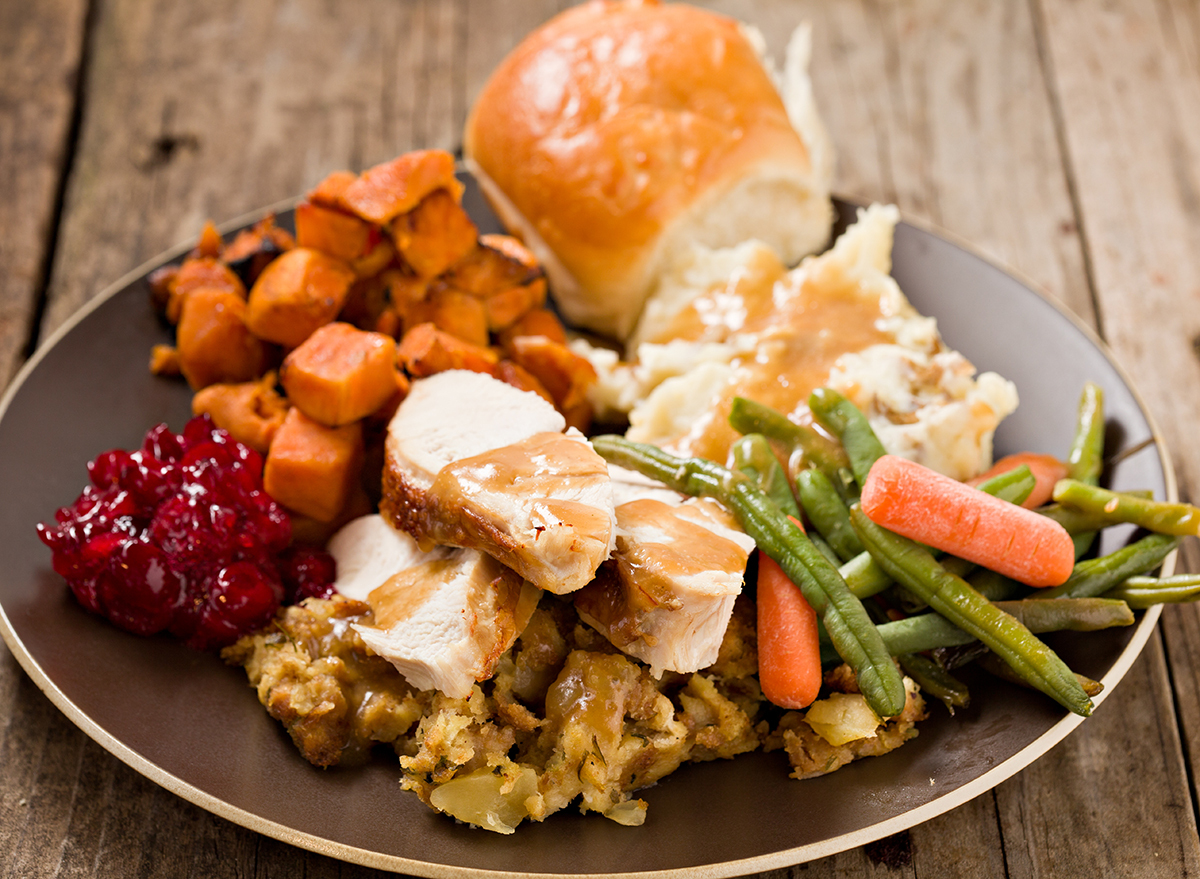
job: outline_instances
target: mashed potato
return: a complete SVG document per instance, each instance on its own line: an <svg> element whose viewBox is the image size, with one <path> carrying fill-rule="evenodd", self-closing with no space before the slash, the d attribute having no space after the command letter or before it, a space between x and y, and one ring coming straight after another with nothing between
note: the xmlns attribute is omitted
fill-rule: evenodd
<svg viewBox="0 0 1200 879"><path fill-rule="evenodd" d="M696 454L722 462L735 435L725 422L732 397L743 396L770 405L802 423L810 419L806 403L810 390L823 385L840 391L864 411L889 452L918 461L957 479L973 477L991 465L993 431L1017 406L1016 386L994 373L978 374L967 358L943 345L934 319L917 314L890 274L893 233L899 214L894 207L872 206L825 252L788 271L770 249L756 241L717 251L697 247L672 267L645 310L624 360L615 352L577 341L574 348L590 359L600 376L592 400L607 417L628 417L630 439L659 445L680 454Z"/></svg>

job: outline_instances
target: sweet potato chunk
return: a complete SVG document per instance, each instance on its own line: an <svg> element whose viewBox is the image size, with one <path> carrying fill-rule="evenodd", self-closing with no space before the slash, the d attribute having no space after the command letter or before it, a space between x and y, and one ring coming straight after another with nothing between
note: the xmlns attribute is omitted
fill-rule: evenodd
<svg viewBox="0 0 1200 879"><path fill-rule="evenodd" d="M437 283L429 292L425 300L410 307L405 315L410 327L423 323L432 323L440 330L472 344L485 347L490 343L486 311L482 301L466 293Z"/></svg>
<svg viewBox="0 0 1200 879"><path fill-rule="evenodd" d="M270 496L288 509L321 522L330 522L341 513L357 487L363 452L362 428L360 422L332 429L313 420L293 405L276 432L267 455L263 475L265 489Z"/></svg>
<svg viewBox="0 0 1200 879"><path fill-rule="evenodd" d="M345 322L333 322L319 328L287 356L280 371L280 380L290 400L311 418L327 426L336 427L356 421L374 412L390 400L397 391L395 362L396 344L391 337L378 333L361 330Z"/></svg>
<svg viewBox="0 0 1200 879"><path fill-rule="evenodd" d="M216 258L221 256L224 245L223 239L216 227L210 220L203 227L196 246L192 252L194 256Z"/></svg>
<svg viewBox="0 0 1200 879"><path fill-rule="evenodd" d="M193 257L185 260L180 266L169 283L169 291L166 306L166 318L172 323L178 323L181 317L183 302L192 291L203 288L226 290L244 300L246 296L246 290L240 278L225 264L214 257Z"/></svg>
<svg viewBox="0 0 1200 879"><path fill-rule="evenodd" d="M424 377L452 369L465 369L478 372L490 373L498 361L498 355L489 348L473 345L437 329L432 323L424 323L416 326L406 332L397 350L397 363L413 377Z"/></svg>
<svg viewBox="0 0 1200 879"><path fill-rule="evenodd" d="M310 248L298 247L280 256L263 271L251 290L245 319L251 330L260 338L289 347L297 346L319 327L331 321L340 311L355 277L350 267L343 261Z"/></svg>
<svg viewBox="0 0 1200 879"><path fill-rule="evenodd" d="M269 214L249 228L241 230L223 251L221 258L242 281L246 285L252 285L264 268L280 254L295 247L295 240L287 230L275 225L274 215Z"/></svg>
<svg viewBox="0 0 1200 879"><path fill-rule="evenodd" d="M150 369L152 374L160 376L181 376L178 351L175 347L170 345L156 344L151 348Z"/></svg>
<svg viewBox="0 0 1200 879"><path fill-rule="evenodd" d="M445 276L446 283L480 298L485 304L489 327L493 331L504 331L529 311L544 305L546 298L546 283L544 271L525 247L509 236L487 235L479 239L478 245Z"/></svg>
<svg viewBox="0 0 1200 879"><path fill-rule="evenodd" d="M522 315L515 323L498 333L498 342L503 350L511 351L512 340L521 336L543 336L564 345L568 342L565 329L557 316L550 310L543 308L534 308Z"/></svg>
<svg viewBox="0 0 1200 879"><path fill-rule="evenodd" d="M342 200L342 196L348 187L358 179L358 175L350 171L343 170L331 172L314 189L309 192L307 197L310 202L326 207L348 209Z"/></svg>
<svg viewBox="0 0 1200 879"><path fill-rule="evenodd" d="M352 260L350 264L356 275L361 279L377 276L394 262L396 255L395 245L380 231L373 228L373 232L369 248L365 254L356 259Z"/></svg>
<svg viewBox="0 0 1200 879"><path fill-rule="evenodd" d="M475 249L479 231L454 196L443 188L428 195L412 210L397 217L389 226L389 231L398 251L408 265L421 277L430 278L438 276L455 265Z"/></svg>
<svg viewBox="0 0 1200 879"><path fill-rule="evenodd" d="M296 240L298 246L311 248L349 262L365 255L370 248L373 236L378 236L377 229L359 217L337 210L304 201L295 208Z"/></svg>
<svg viewBox="0 0 1200 879"><path fill-rule="evenodd" d="M270 371L260 380L247 382L214 384L202 389L195 394L192 401L192 411L194 415L207 414L216 426L227 431L237 440L261 453L266 453L288 410L288 403L275 389L276 374Z"/></svg>
<svg viewBox="0 0 1200 879"><path fill-rule="evenodd" d="M252 334L245 322L246 302L235 293L219 288L199 288L190 292L184 301L177 331L177 347L180 371L194 391L218 382L239 382L258 377L266 368L268 353L262 342Z"/></svg>
<svg viewBox="0 0 1200 879"><path fill-rule="evenodd" d="M411 210L426 196L438 189L447 189L457 198L461 197L462 186L455 177L454 158L450 153L439 150L422 150L406 153L392 160L369 168L341 191L338 198L340 204L364 219L382 226L398 216Z"/></svg>
<svg viewBox="0 0 1200 879"><path fill-rule="evenodd" d="M544 278L544 270L535 262L529 264L507 252L510 248L508 236L485 235L480 238L476 246L446 274L445 281L457 288L483 299L508 288L527 285ZM488 245L487 241L497 242L502 240L506 242L505 249Z"/></svg>
<svg viewBox="0 0 1200 879"><path fill-rule="evenodd" d="M555 401L550 393L540 381L527 370L510 360L501 360L497 365L494 371L494 377L521 390L534 392L553 405Z"/></svg>
<svg viewBox="0 0 1200 879"><path fill-rule="evenodd" d="M592 409L587 397L588 390L598 377L589 361L571 351L569 347L542 336L522 336L512 340L512 359L539 380L551 394L556 406L567 419L569 425L585 431L591 420Z"/></svg>

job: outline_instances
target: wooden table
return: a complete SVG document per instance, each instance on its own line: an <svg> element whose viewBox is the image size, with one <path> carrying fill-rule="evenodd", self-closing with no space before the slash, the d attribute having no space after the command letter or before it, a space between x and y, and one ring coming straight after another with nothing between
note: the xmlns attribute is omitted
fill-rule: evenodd
<svg viewBox="0 0 1200 879"><path fill-rule="evenodd" d="M759 25L777 55L796 21L813 21L815 90L839 153L836 192L894 203L913 217L933 222L1024 274L1098 330L1126 366L1170 444L1185 500L1200 489L1200 363L1200 5L1184 0L724 0L711 6ZM566 5L558 0L359 0L341 5L317 0L0 0L0 383L7 382L39 342L104 286L167 247L194 238L206 217L221 221L300 193L334 168L360 169L416 146L456 149L465 112L489 71L522 34ZM1048 755L987 794L879 845L849 851L802 867L807 876L1179 876L1200 874L1194 763L1200 755L1200 610L1168 607L1147 649L1098 713ZM0 872L1 876L379 876L257 835L168 794L118 761L69 723L0 646ZM1182 552L1179 569L1196 571L1200 558L1193 543Z"/></svg>

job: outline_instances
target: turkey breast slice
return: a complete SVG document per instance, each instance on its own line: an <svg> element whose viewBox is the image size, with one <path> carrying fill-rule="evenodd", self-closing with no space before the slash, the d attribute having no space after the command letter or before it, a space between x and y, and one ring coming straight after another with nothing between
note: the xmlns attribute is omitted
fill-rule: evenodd
<svg viewBox="0 0 1200 879"><path fill-rule="evenodd" d="M339 565L337 588L344 594L365 600L373 610L374 625L354 624L354 628L372 651L390 661L411 684L420 689L435 689L455 698L467 698L474 683L490 678L501 655L510 648L527 623L541 593L515 573L488 556L473 550L439 547L428 553L421 551L411 537L395 530L376 514L348 522L328 545Z"/></svg>
<svg viewBox="0 0 1200 879"><path fill-rule="evenodd" d="M351 598L365 602L372 591L397 572L428 561L444 558L454 551L447 547L437 547L428 552L422 551L411 536L393 527L381 515L373 514L359 517L347 523L330 539L327 548L336 561L336 577L334 586L338 592Z"/></svg>
<svg viewBox="0 0 1200 879"><path fill-rule="evenodd" d="M392 525L414 536L423 549L440 544L477 549L503 562L538 587L561 595L585 586L614 548L616 527L611 483L605 462L578 431L562 432L566 422L544 399L478 373L450 371L417 381L389 425L380 510Z"/></svg>
<svg viewBox="0 0 1200 879"><path fill-rule="evenodd" d="M665 671L691 673L715 662L755 541L738 529L731 515L712 500L689 500L675 506L649 496L622 504L616 508L618 527L617 550L592 583L572 596L579 615L625 653L647 663L657 678Z"/></svg>

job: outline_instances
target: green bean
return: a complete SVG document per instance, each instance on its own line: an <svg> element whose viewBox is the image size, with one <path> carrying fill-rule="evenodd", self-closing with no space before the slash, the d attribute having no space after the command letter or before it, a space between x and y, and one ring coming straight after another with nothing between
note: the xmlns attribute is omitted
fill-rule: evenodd
<svg viewBox="0 0 1200 879"><path fill-rule="evenodd" d="M829 388L818 388L811 393L808 404L815 419L838 438L849 457L851 469L860 488L864 484L871 465L886 452L864 414L850 401L838 392Z"/></svg>
<svg viewBox="0 0 1200 879"><path fill-rule="evenodd" d="M807 469L800 472L796 478L796 492L808 520L816 531L827 541L840 558L839 564L859 555L864 550L850 523L848 509L829 478L821 470Z"/></svg>
<svg viewBox="0 0 1200 879"><path fill-rule="evenodd" d="M985 651L974 660L980 667L997 677L1017 685L1026 687L1030 686L1029 682L1023 679L1017 674L995 654L989 651ZM1074 673L1074 678L1087 697L1093 697L1099 695L1104 689L1103 684L1078 673Z"/></svg>
<svg viewBox="0 0 1200 879"><path fill-rule="evenodd" d="M980 568L964 578L982 595L990 601L1010 600L1021 594L1031 591L1028 586L989 569Z"/></svg>
<svg viewBox="0 0 1200 879"><path fill-rule="evenodd" d="M1167 577L1133 576L1128 578L1114 588L1104 593L1104 597L1124 600L1133 610L1143 610L1158 604L1191 602L1200 599L1200 574L1181 574Z"/></svg>
<svg viewBox="0 0 1200 879"><path fill-rule="evenodd" d="M832 476L840 468L849 467L849 460L841 445L809 426L795 423L775 409L742 397L734 397L728 423L741 434L759 433L788 448L792 453L801 455L805 463L814 466Z"/></svg>
<svg viewBox="0 0 1200 879"><path fill-rule="evenodd" d="M1103 469L1104 439L1105 428L1104 397L1102 389L1094 383L1086 382L1082 390L1077 411L1076 427L1067 455L1068 477L1093 485L1098 485ZM1090 551L1100 528L1089 530L1070 530L1077 560L1083 557Z"/></svg>
<svg viewBox="0 0 1200 879"><path fill-rule="evenodd" d="M817 533L807 533L808 539L834 567L839 567L842 563L841 558L829 544Z"/></svg>
<svg viewBox="0 0 1200 879"><path fill-rule="evenodd" d="M918 684L923 692L936 698L944 704L952 716L957 708L966 708L969 704L969 692L966 685L953 676L935 661L921 654L906 654L896 657L904 672Z"/></svg>
<svg viewBox="0 0 1200 879"><path fill-rule="evenodd" d="M948 572L922 547L871 522L857 505L851 509L852 522L864 544L880 564L896 581L921 597L938 613L985 644L1026 680L1073 712L1086 716L1094 707L1071 671L1061 659L1016 619L989 602L963 580Z"/></svg>
<svg viewBox="0 0 1200 879"><path fill-rule="evenodd" d="M865 551L840 566L839 572L853 595L861 599L876 595L892 585L892 579L875 561L869 553Z"/></svg>
<svg viewBox="0 0 1200 879"><path fill-rule="evenodd" d="M1094 485L1098 484L1103 468L1105 420L1103 389L1093 382L1086 382L1082 391L1078 406L1076 428L1067 456L1068 474L1071 478Z"/></svg>
<svg viewBox="0 0 1200 879"><path fill-rule="evenodd" d="M1127 522L1157 533L1191 536L1200 536L1200 508L1190 504L1155 501L1105 489L1078 480L1064 479L1055 484L1053 499L1066 506L1092 513L1103 513L1116 522Z"/></svg>
<svg viewBox="0 0 1200 879"><path fill-rule="evenodd" d="M766 438L761 434L747 434L735 441L731 449L734 467L751 478L768 497L787 515L799 520L801 513L788 481L787 475Z"/></svg>
<svg viewBox="0 0 1200 879"><path fill-rule="evenodd" d="M1132 610L1123 600L1105 598L1055 599L1030 598L1021 600L996 602L992 605L1010 615L1031 632L1037 634L1056 631L1094 631L1117 626L1131 625L1134 621ZM951 622L939 613L925 613L881 624L877 627L889 651L894 655L923 652L940 648L964 645L980 639Z"/></svg>
<svg viewBox="0 0 1200 879"><path fill-rule="evenodd" d="M747 434L737 440L731 448L731 454L735 468L753 480L780 508L786 515L799 521L801 513L788 482L787 476L768 441L762 434ZM809 534L810 541L835 565L841 565L841 560L832 548L816 534Z"/></svg>
<svg viewBox="0 0 1200 879"><path fill-rule="evenodd" d="M1041 598L1082 597L1100 596L1130 577L1147 573L1160 565L1167 555L1177 547L1180 538L1169 535L1151 534L1108 555L1078 562L1068 580L1059 586L1037 591Z"/></svg>
<svg viewBox="0 0 1200 879"><path fill-rule="evenodd" d="M1027 499L1036 486L1036 478L1027 464L1023 464L1017 467L993 477L980 484L979 489L998 498L1019 505Z"/></svg>
<svg viewBox="0 0 1200 879"><path fill-rule="evenodd" d="M685 494L709 496L720 501L733 511L744 531L754 539L759 549L777 562L799 588L824 625L839 654L855 672L860 690L874 711L882 717L893 716L901 712L907 700L902 678L860 601L852 595L836 569L747 476L699 458L681 459L650 445L634 443L617 436L599 436L590 440L594 449L608 461L644 473Z"/></svg>

